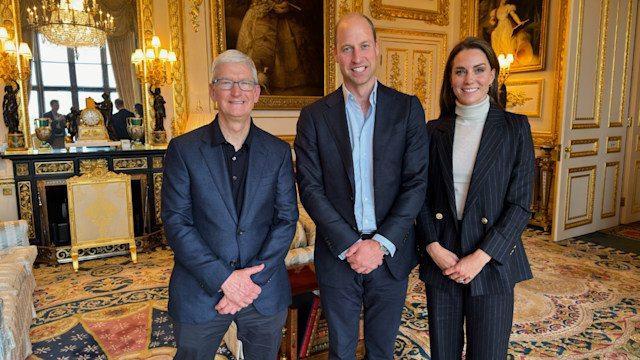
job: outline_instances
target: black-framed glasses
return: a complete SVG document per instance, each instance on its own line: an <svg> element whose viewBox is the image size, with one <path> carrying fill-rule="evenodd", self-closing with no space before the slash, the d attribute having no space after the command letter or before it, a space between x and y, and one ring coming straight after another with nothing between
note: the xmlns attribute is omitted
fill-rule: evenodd
<svg viewBox="0 0 640 360"><path fill-rule="evenodd" d="M243 91L253 91L257 83L251 80L246 80L234 81L227 79L216 79L213 83L217 84L218 88L222 90L230 90L233 88L234 84L238 84L239 89Z"/></svg>

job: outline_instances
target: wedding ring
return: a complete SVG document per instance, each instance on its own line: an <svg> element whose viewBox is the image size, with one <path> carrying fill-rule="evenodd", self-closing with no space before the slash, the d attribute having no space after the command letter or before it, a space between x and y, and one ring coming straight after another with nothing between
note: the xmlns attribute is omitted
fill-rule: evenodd
<svg viewBox="0 0 640 360"><path fill-rule="evenodd" d="M464 280L463 279L459 279L458 282L458 283L463 284L464 284Z"/></svg>

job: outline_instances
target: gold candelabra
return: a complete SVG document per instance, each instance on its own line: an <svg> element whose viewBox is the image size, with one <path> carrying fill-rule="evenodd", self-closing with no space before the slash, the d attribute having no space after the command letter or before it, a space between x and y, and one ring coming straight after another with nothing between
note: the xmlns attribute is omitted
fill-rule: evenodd
<svg viewBox="0 0 640 360"><path fill-rule="evenodd" d="M498 57L499 67L500 65L500 70L498 78L499 86L501 87L504 85L510 74L510 65L514 62L514 58L512 54L503 55L505 54L500 54Z"/></svg>
<svg viewBox="0 0 640 360"><path fill-rule="evenodd" d="M174 64L177 60L176 55L173 51L169 51L161 48L160 40L157 36L153 36L151 43L151 47L147 48L145 53L142 49L137 49L132 53L131 60L135 67L136 71L136 77L142 84L147 83L154 87L158 87L171 84L173 79Z"/></svg>
<svg viewBox="0 0 640 360"><path fill-rule="evenodd" d="M30 61L32 58L32 54L29 46L22 41L16 49L16 39L11 39L6 28L0 26L0 78L2 78L6 84L20 80L21 81L26 80L30 75Z"/></svg>

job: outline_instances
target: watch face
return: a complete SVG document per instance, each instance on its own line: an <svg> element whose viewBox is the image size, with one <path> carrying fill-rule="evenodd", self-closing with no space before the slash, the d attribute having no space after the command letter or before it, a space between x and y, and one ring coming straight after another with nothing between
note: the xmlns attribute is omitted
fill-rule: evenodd
<svg viewBox="0 0 640 360"><path fill-rule="evenodd" d="M86 109L82 112L81 117L84 125L90 126L94 126L98 124L101 118L101 114L96 110L94 109Z"/></svg>

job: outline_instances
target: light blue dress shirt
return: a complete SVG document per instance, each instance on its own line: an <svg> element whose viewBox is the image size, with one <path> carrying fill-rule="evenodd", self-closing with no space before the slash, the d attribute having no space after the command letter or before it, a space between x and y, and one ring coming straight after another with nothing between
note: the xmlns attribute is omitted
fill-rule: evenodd
<svg viewBox="0 0 640 360"><path fill-rule="evenodd" d="M358 229L362 233L375 233L377 229L375 210L375 201L373 171L373 139L374 133L378 82L376 81L372 92L369 98L369 107L367 114L363 114L362 110L354 95L343 85L343 92L345 100L345 107L351 145L355 188L354 213ZM396 249L394 244L381 234L377 233L371 238L385 246L392 257ZM344 261L346 250L338 257Z"/></svg>

